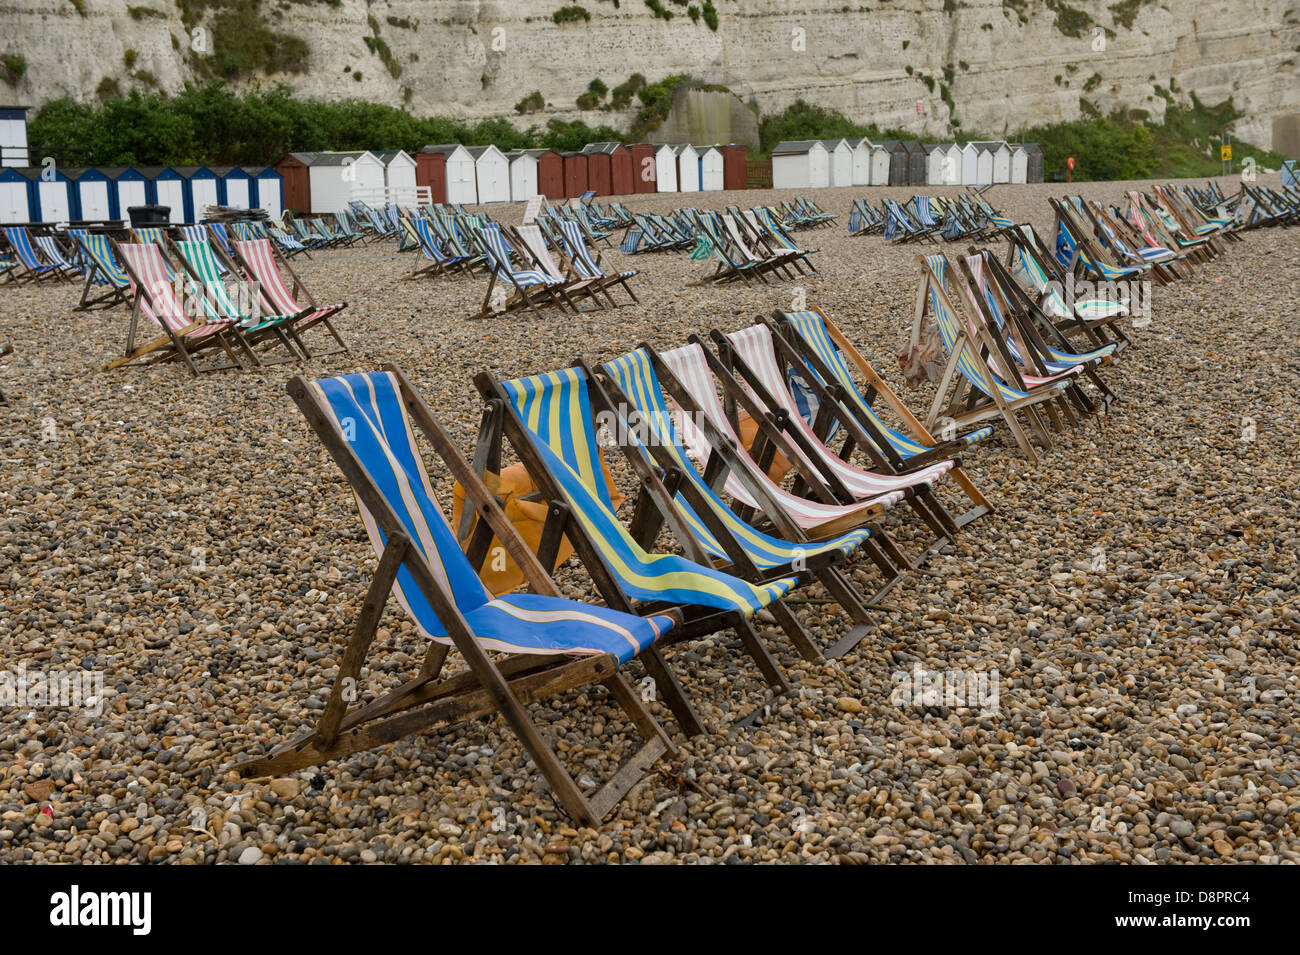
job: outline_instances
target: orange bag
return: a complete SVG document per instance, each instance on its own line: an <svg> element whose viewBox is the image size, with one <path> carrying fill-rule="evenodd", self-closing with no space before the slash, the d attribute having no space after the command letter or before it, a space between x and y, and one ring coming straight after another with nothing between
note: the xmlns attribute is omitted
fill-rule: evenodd
<svg viewBox="0 0 1300 955"><path fill-rule="evenodd" d="M505 515L518 532L529 549L536 553L539 546L548 510L547 502L539 499L529 500L521 499L538 491L523 464L507 466L500 474L488 473L484 475L484 483L489 491L502 500ZM498 538L494 535L479 575L491 593L497 596L519 589L526 582L523 574ZM465 499L464 488L457 482L453 489L452 529L458 528ZM602 454L601 462L606 483L616 509L625 499L616 487ZM553 570L573 554L574 548L566 536L561 539ZM470 535L461 545L466 547L472 536L472 526Z"/></svg>

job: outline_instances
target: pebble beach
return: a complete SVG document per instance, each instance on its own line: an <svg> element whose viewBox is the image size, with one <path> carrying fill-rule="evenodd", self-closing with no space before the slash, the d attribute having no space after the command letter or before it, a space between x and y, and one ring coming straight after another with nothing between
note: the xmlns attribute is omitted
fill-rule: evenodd
<svg viewBox="0 0 1300 955"><path fill-rule="evenodd" d="M499 717L403 741L282 778L239 780L228 769L318 719L376 562L347 483L286 393L286 381L400 366L465 453L472 453L482 405L471 379L484 369L501 379L613 358L646 341L662 349L805 302L830 316L922 419L934 386L905 384L897 358L906 348L924 252L963 253L966 244L898 245L846 233L852 199L909 198L910 189L817 189L814 201L840 217L831 228L796 232L818 273L771 286L687 286L711 267L682 253L603 254L609 266L633 270L639 304L577 316L513 314L471 321L487 290L486 277L407 278L419 257L383 240L292 260L316 301L349 303L335 323L354 354L192 378L176 365L100 370L126 343L128 309L75 312L81 282L0 287L0 386L9 400L0 410L0 669L102 673L98 711L0 705L0 862L216 864L481 863L1300 863L1299 651L1300 619L1300 228L1254 229L1187 280L1152 290L1151 320L1103 376L1121 401L1053 437L1056 446L1031 466L1002 427L961 461L996 509L890 591L873 615L877 629L841 659L807 663L769 623L759 620L794 688L750 728L725 726L766 701L766 685L729 631L669 652L694 703L718 731L686 739L661 702L650 707L677 744L598 828L578 828L558 807L517 739ZM550 700L530 710L581 781L604 780L637 745L627 723L597 687ZM358 692L363 702L394 688L417 671L425 645L392 599ZM1071 192L1109 202L1144 182L995 186L988 201L1045 236L1053 222L1047 199ZM985 674L998 688L994 706L919 705L897 691L917 673ZM848 629L845 617L816 585L795 593L790 606L822 646ZM894 508L880 523L913 556L930 536L907 508ZM699 207L761 205L792 193L699 193ZM556 573L566 597L594 600L590 581L574 559ZM683 202L675 195L626 197L630 209L667 212ZM848 574L866 595L881 582L870 561L855 559ZM521 204L486 209L505 223L519 223ZM629 503L636 488L626 467L613 467ZM948 487L940 493L955 513L965 505Z"/></svg>

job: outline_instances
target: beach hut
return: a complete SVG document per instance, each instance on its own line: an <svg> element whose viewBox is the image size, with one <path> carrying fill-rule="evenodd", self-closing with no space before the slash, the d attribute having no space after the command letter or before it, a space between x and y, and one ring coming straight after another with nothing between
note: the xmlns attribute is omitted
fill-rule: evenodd
<svg viewBox="0 0 1300 955"><path fill-rule="evenodd" d="M954 142L927 145L927 184L951 186L960 184L960 150Z"/></svg>
<svg viewBox="0 0 1300 955"><path fill-rule="evenodd" d="M1044 181L1044 154L1040 145L1032 142L1023 144L1027 156L1026 169L1026 183L1040 183Z"/></svg>
<svg viewBox="0 0 1300 955"><path fill-rule="evenodd" d="M445 156L439 152L432 152L422 149L413 156L416 166L416 181L418 186L429 188L431 202L437 204L446 203L446 179Z"/></svg>
<svg viewBox="0 0 1300 955"><path fill-rule="evenodd" d="M871 145L868 139L861 137L848 140L852 152L851 165L851 184L859 186L870 184L871 152Z"/></svg>
<svg viewBox="0 0 1300 955"><path fill-rule="evenodd" d="M290 153L280 160L274 168L280 176L283 186L282 193L283 207L300 212L311 211L310 169L300 157L306 154L296 154Z"/></svg>
<svg viewBox="0 0 1300 955"><path fill-rule="evenodd" d="M627 147L632 160L633 191L637 194L645 194L657 192L656 157L656 148L649 143L637 143Z"/></svg>
<svg viewBox="0 0 1300 955"><path fill-rule="evenodd" d="M0 167L27 167L30 163L27 133L27 107L17 106L0 106Z"/></svg>
<svg viewBox="0 0 1300 955"><path fill-rule="evenodd" d="M475 162L477 203L510 202L510 184L509 163L504 154L494 145L466 147Z"/></svg>
<svg viewBox="0 0 1300 955"><path fill-rule="evenodd" d="M717 146L711 146L703 150L700 156L700 181L701 191L722 191L725 187L725 162L724 155Z"/></svg>
<svg viewBox="0 0 1300 955"><path fill-rule="evenodd" d="M870 175L869 184L875 186L888 185L893 154L880 143L868 141L870 148Z"/></svg>
<svg viewBox="0 0 1300 955"><path fill-rule="evenodd" d="M34 191L32 207L33 220L46 223L69 222L76 218L76 196L72 181L64 171L53 166L28 167L31 171L29 178L34 184Z"/></svg>
<svg viewBox="0 0 1300 955"><path fill-rule="evenodd" d="M822 140L822 145L826 148L828 156L828 173L829 185L833 187L853 185L852 177L853 149L847 139L834 139Z"/></svg>
<svg viewBox="0 0 1300 955"><path fill-rule="evenodd" d="M101 167L111 182L113 219L129 219L128 209L133 206L141 206L152 202L152 193L150 181L138 168L129 167Z"/></svg>
<svg viewBox="0 0 1300 955"><path fill-rule="evenodd" d="M524 202L538 193L537 178L537 157L533 151L520 149L504 152L509 165L511 201Z"/></svg>
<svg viewBox="0 0 1300 955"><path fill-rule="evenodd" d="M595 191L597 195L603 196L610 195L612 191L612 173L610 155L607 151L596 147L607 144L587 144L582 151L588 158L588 188Z"/></svg>
<svg viewBox="0 0 1300 955"><path fill-rule="evenodd" d="M377 151L373 153L384 167L384 179L387 201L404 206L415 206L418 202L416 167L415 160L402 149Z"/></svg>
<svg viewBox="0 0 1300 955"><path fill-rule="evenodd" d="M32 222L34 218L32 214L32 201L33 179L24 174L26 167L7 167L0 167L0 223L7 224Z"/></svg>
<svg viewBox="0 0 1300 955"><path fill-rule="evenodd" d="M564 177L564 161L562 156L554 150L537 150L537 188L539 193L551 199L559 199L565 196Z"/></svg>
<svg viewBox="0 0 1300 955"><path fill-rule="evenodd" d="M811 140L807 141L789 141L778 143L772 154L772 165L773 187L779 189L825 188L829 183L829 154L821 141Z"/></svg>
<svg viewBox="0 0 1300 955"><path fill-rule="evenodd" d="M677 154L675 147L666 144L655 147L655 174L656 192L678 192L677 161Z"/></svg>
<svg viewBox="0 0 1300 955"><path fill-rule="evenodd" d="M1028 153L1023 144L1012 144L1011 148L1010 167L1010 182L1014 184L1022 184L1027 182L1028 164Z"/></svg>
<svg viewBox="0 0 1300 955"><path fill-rule="evenodd" d="M991 142L975 142L976 152L976 162L977 166L975 183L980 186L994 182L994 155Z"/></svg>
<svg viewBox="0 0 1300 955"><path fill-rule="evenodd" d="M626 147L619 143L612 143L610 147L611 183L611 194L621 196L635 194L635 178L632 153Z"/></svg>
<svg viewBox="0 0 1300 955"><path fill-rule="evenodd" d="M723 155L724 169L724 187L727 191L747 189L747 154L746 147L741 144L730 144L719 147Z"/></svg>
<svg viewBox="0 0 1300 955"><path fill-rule="evenodd" d="M113 193L109 176L102 170L92 167L77 169L68 169L67 173L73 185L75 201L73 210L75 219L81 221L106 222L115 218L114 209Z"/></svg>
<svg viewBox="0 0 1300 955"><path fill-rule="evenodd" d="M196 223L202 220L208 207L220 204L219 179L216 172L207 166L174 167L187 181L184 196L186 203L185 222Z"/></svg>
<svg viewBox="0 0 1300 955"><path fill-rule="evenodd" d="M273 219L281 219L285 204L284 179L275 167L244 167L250 175L250 208L262 209Z"/></svg>
<svg viewBox="0 0 1300 955"><path fill-rule="evenodd" d="M678 192L700 192L700 184L699 153L691 144L682 144L674 147L678 161Z"/></svg>
<svg viewBox="0 0 1300 955"><path fill-rule="evenodd" d="M928 154L925 148L918 140L906 140L901 142L907 152L907 185L922 185L926 184Z"/></svg>
<svg viewBox="0 0 1300 955"><path fill-rule="evenodd" d="M567 152L562 154L564 174L564 196L570 198L579 198L589 189L588 166L588 158L586 154L581 152Z"/></svg>
<svg viewBox="0 0 1300 955"><path fill-rule="evenodd" d="M214 170L218 174L221 188L221 205L238 209L248 209L252 207L254 189L252 172L241 166L215 168Z"/></svg>
<svg viewBox="0 0 1300 955"><path fill-rule="evenodd" d="M981 184L978 179L978 162L979 148L974 142L966 142L961 147L961 185L976 185Z"/></svg>
<svg viewBox="0 0 1300 955"><path fill-rule="evenodd" d="M423 152L440 154L444 157L445 179L445 201L449 203L466 203L473 204L478 202L477 181L477 170L475 158L464 146L457 144L425 145Z"/></svg>

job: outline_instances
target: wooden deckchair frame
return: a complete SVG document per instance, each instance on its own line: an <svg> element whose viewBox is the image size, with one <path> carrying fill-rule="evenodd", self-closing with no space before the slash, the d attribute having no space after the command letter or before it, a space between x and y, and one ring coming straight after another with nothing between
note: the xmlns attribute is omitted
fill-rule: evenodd
<svg viewBox="0 0 1300 955"><path fill-rule="evenodd" d="M116 285L102 267L99 262L77 238L76 242L79 247L82 259L85 264L85 277L81 297L74 311L87 311L97 308L110 308L120 304L130 306L130 284L120 287ZM96 275L100 275L106 288L101 294L92 297ZM104 235L106 242L109 237Z"/></svg>
<svg viewBox="0 0 1300 955"><path fill-rule="evenodd" d="M958 529L993 511L993 506L961 465L960 453L970 445L960 439L941 441L935 438L831 319L818 307L810 306L809 310L820 316L833 342L866 382L867 390L861 397L871 403L878 396L899 419L905 431L916 441L931 446L929 451L907 458L898 454L887 437L880 433L874 422L855 411L853 404L823 361L788 323L782 310L775 310L768 321L779 356L796 369L801 361L810 366L817 375L803 375L804 382L816 393L820 403L818 419L813 426L813 431L824 438L833 417L848 435L838 456L849 462L855 448L860 448L874 464L893 473L901 474L940 460L953 459L956 463L950 474L972 504L971 509L953 519Z"/></svg>
<svg viewBox="0 0 1300 955"><path fill-rule="evenodd" d="M1005 422L1020 450L1033 465L1039 461L1029 436L1017 415L1023 412L1033 435L1050 451L1053 442L1035 406L1059 397L1059 389L1054 386L1039 388L1026 388L1016 374L1014 363L980 317L976 316L974 335L965 319L966 307L954 304L944 283L939 282L923 254L917 259L923 275L916 297L911 336L918 342L925 316L929 311L929 293L931 288L958 320L957 340L947 352L947 360L928 415L926 427L931 429L940 417L947 417L959 425L1000 418ZM1003 395L987 359L995 354L1012 379L1006 383L1027 394L1011 401ZM963 344L976 370L991 386L987 395L966 378L958 366ZM954 272L949 264L947 273Z"/></svg>
<svg viewBox="0 0 1300 955"><path fill-rule="evenodd" d="M475 473L500 472L502 443L508 443L525 467L549 508L537 555L543 566L553 563L561 539L567 537L600 596L609 608L637 615L659 612L670 606L681 614L684 622L639 657L684 733L692 737L709 731L659 649L698 639L732 628L776 697L786 694L792 686L749 618L738 610L722 610L696 605L677 605L660 602L636 604L622 590L594 542L575 515L574 506L538 451L500 383L488 372L480 372L473 381L486 403L474 459ZM684 527L672 498L678 488L667 486L652 475L653 480L643 482L644 504L633 517L629 533L644 547L648 544L643 528L652 523L646 511L651 505L673 533L687 558L707 568L712 565L693 535ZM770 702L756 708L735 725L751 723L770 708ZM782 601L777 600L768 605L768 610Z"/></svg>
<svg viewBox="0 0 1300 955"><path fill-rule="evenodd" d="M597 826L661 755L675 753L675 747L619 671L617 659L609 654L569 657L541 654L517 654L496 661L479 643L448 588L438 580L391 507L303 378L294 376L287 390L339 467L360 502L372 516L387 541L339 665L331 693L317 723L266 754L242 761L233 768L244 777L282 775L414 735L452 726L499 712L520 740L564 809L581 824ZM645 741L598 791L585 795L527 712L525 705L594 683L602 683ZM379 699L347 711L347 689L356 684L375 638L376 629L401 567L405 567L468 666L468 672L442 677L450 646L431 640L418 675ZM480 566L493 535L503 544L534 592L559 598L559 589L512 526L499 505L398 367L387 365L383 369L396 377L407 413L466 492L467 501L481 517L475 543Z"/></svg>
<svg viewBox="0 0 1300 955"><path fill-rule="evenodd" d="M776 601L768 608L802 657L813 662L844 655L876 627L867 607L877 607L883 592L864 604L837 566L847 559L838 552L829 552L804 558L805 567L795 568L792 563L760 569L715 511L715 505L692 482L681 475L678 459L658 443L651 441L640 452L629 442L621 442L625 457L641 482L645 494L646 482L660 482L661 478L644 455L648 453L663 475L662 484L681 493L727 555L727 560L711 557L702 546L691 547L692 559L753 582L763 582L796 575L804 582L814 576L851 619L853 626L839 641L822 653L783 601ZM765 501L775 511L781 510L738 458L740 453L704 419L703 429L715 452L702 478L716 492L733 472L758 501ZM600 410L626 420L620 409L634 407L633 403L607 372L597 374L583 364ZM665 521L657 508L638 506L636 510L643 518L637 529L641 540L652 541ZM643 345L656 375L665 375L676 383L670 370L653 350ZM795 545L809 540L796 526L790 537L782 526L777 535ZM879 550L869 536L861 545L870 554ZM683 533L691 534L684 524L677 522ZM794 523L781 517L783 525L792 527Z"/></svg>
<svg viewBox="0 0 1300 955"><path fill-rule="evenodd" d="M228 328L206 335L194 342L189 341L189 332L215 323L204 321L196 321L175 332L164 321L156 320L164 334L143 346L135 347L135 341L142 313L142 305L146 303L155 316L160 313L152 291L136 272L121 249L122 244L115 239L109 240L134 286L129 328L125 354L103 366L102 370L112 370L148 356L152 356L146 364L154 364L180 358L190 372L197 377L202 372L242 368L226 335ZM199 368L192 361L193 356L217 346L224 350L230 363ZM252 351L246 343L236 337L236 344L246 350ZM158 253L164 254L161 246Z"/></svg>

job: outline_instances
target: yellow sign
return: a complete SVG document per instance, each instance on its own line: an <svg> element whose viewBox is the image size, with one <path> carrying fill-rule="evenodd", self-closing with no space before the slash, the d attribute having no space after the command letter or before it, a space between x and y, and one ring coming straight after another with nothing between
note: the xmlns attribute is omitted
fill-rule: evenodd
<svg viewBox="0 0 1300 955"><path fill-rule="evenodd" d="M1232 161L1232 145L1221 145L1220 153L1221 157L1221 161Z"/></svg>

